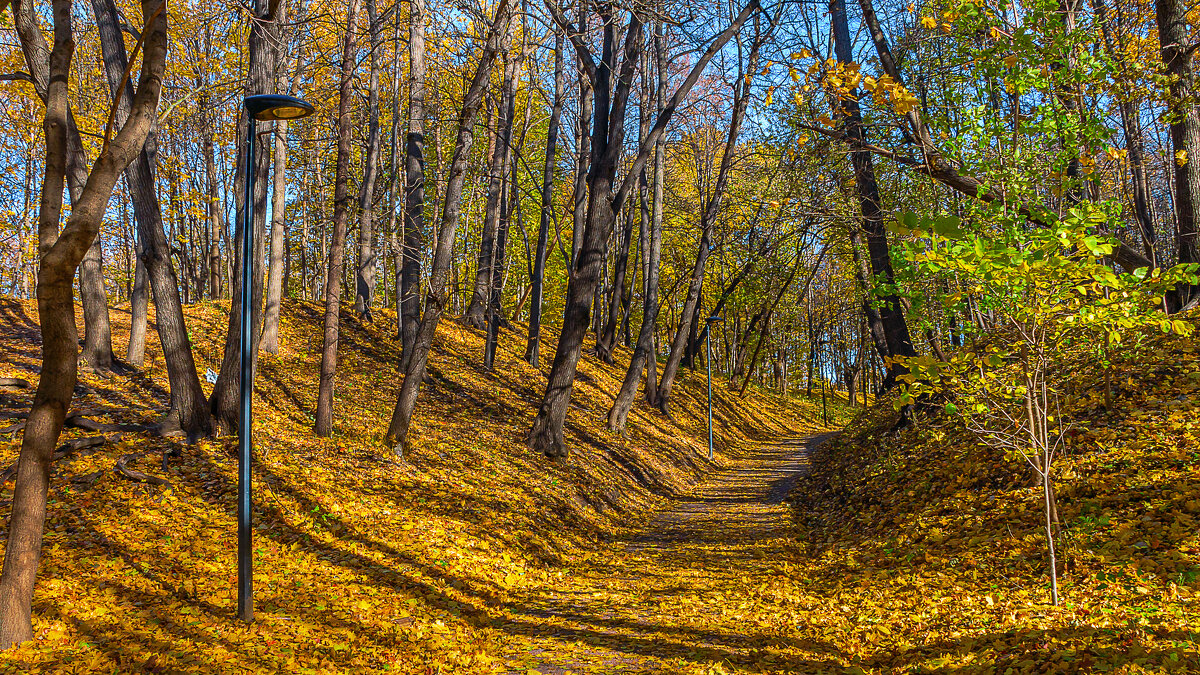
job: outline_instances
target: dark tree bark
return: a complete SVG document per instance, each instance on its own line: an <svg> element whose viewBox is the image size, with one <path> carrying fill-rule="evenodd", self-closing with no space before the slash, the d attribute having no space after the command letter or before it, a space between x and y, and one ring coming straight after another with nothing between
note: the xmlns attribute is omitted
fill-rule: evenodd
<svg viewBox="0 0 1200 675"><path fill-rule="evenodd" d="M322 350L314 431L319 437L329 437L333 431L334 382L336 370L340 322L340 302L349 206L349 170L352 135L352 82L357 52L357 16L360 0L350 0L342 52L338 114L337 155L335 170L333 229L328 256L328 271L325 287L325 305Z"/></svg>
<svg viewBox="0 0 1200 675"><path fill-rule="evenodd" d="M378 170L381 136L380 126L379 85L380 61L379 53L382 49L383 38L375 0L366 0L369 24L370 56L370 71L368 83L368 132L364 160L363 179L360 187L359 210L359 256L356 277L355 309L359 317L368 322L372 320L371 306L374 300L376 277L377 255L374 244L374 196Z"/></svg>
<svg viewBox="0 0 1200 675"><path fill-rule="evenodd" d="M1188 16L1192 6L1181 0L1156 0L1155 13L1162 59L1170 79L1167 118L1170 122L1170 134L1174 156L1174 198L1176 217L1176 243L1178 264L1200 263L1200 232L1197 228L1196 210L1200 207L1200 108L1196 104L1197 88L1192 62L1195 48ZM1180 284L1168 302L1169 311L1177 311L1200 302L1200 285Z"/></svg>
<svg viewBox="0 0 1200 675"><path fill-rule="evenodd" d="M255 366L258 352L257 345L262 317L264 238L256 235L265 229L268 178L272 167L272 153L267 151L263 138L252 139L256 144L252 205L254 217L250 234L244 231L246 207L243 186L247 180L245 162L238 161L235 177L236 208L235 241L231 242L234 253L234 269L241 269L242 236L255 236L251 289L242 289L240 275L236 275L232 284L232 302L222 361L209 401L214 423L219 431L232 434L238 427L240 372L241 303L248 300L251 304L251 324L246 332L255 342L252 351ZM245 90L247 95L271 93L274 89L276 53L274 46L278 38L270 34L278 29L277 14L280 2L268 0L255 0L256 20L252 22L249 38L249 75ZM245 113L243 109L239 127L241 135L246 131ZM244 137L237 147L245 147Z"/></svg>
<svg viewBox="0 0 1200 675"><path fill-rule="evenodd" d="M405 163L405 195L404 242L401 267L398 271L402 353L401 370L406 372L415 343L420 315L420 254L424 239L424 209L425 163L423 154L425 143L425 75L426 69L424 36L425 0L409 0L410 19L409 42L409 71L410 87L409 110L409 128L406 140Z"/></svg>
<svg viewBox="0 0 1200 675"><path fill-rule="evenodd" d="M143 64L128 120L103 148L89 172L63 228L59 231L69 154L69 111L67 90L74 47L71 0L55 0L52 5L53 49L47 46L30 3L20 3L14 12L17 31L35 89L46 106L43 124L46 156L38 215L38 277L36 290L42 338L42 372L22 440L0 584L0 649L32 639L31 604L43 537L52 458L76 384L78 348L72 283L76 270L99 231L107 205L120 174L142 148L156 120L155 110L161 89L167 45L165 3L149 0L140 5L146 22L142 28Z"/></svg>
<svg viewBox="0 0 1200 675"><path fill-rule="evenodd" d="M554 94L550 118L548 124L539 221L539 227L531 283L529 334L524 358L535 368L539 367L541 321L543 305L544 281L550 223L553 216L553 193L558 134L563 106L564 88L564 37L560 28L555 27Z"/></svg>
<svg viewBox="0 0 1200 675"><path fill-rule="evenodd" d="M161 209L155 187L154 171L156 135L152 129L142 149L125 171L143 252L141 256L153 295L156 311L156 326L168 373L170 392L170 405L159 429L165 434L181 430L192 441L211 432L211 419L199 380L183 313L179 285L170 259L171 250L163 228ZM114 0L92 0L102 47L106 75L116 108L114 120L123 125L133 103L134 91L129 83L119 89L129 62L120 31L120 20Z"/></svg>
<svg viewBox="0 0 1200 675"><path fill-rule="evenodd" d="M878 298L880 306L873 312L874 280L879 279L885 284L894 284L894 275L891 263L881 198L875 177L871 153L860 148L866 141L857 93L853 92L850 97L842 99L837 111L847 136L852 141L851 156L862 219L852 230L852 238L864 239L865 246L856 241L852 242L855 252L865 249L869 263L869 275L865 269L859 272L867 298L867 318L877 339L876 346L881 347L877 337L882 333L884 352L880 351L881 358L914 356L915 351L899 298L893 293ZM848 63L853 61L845 0L830 0L831 21L836 55L839 62ZM869 0L861 0L865 19L874 37L879 28L873 12L868 10ZM885 386L890 387L898 376L908 371L900 363L892 363Z"/></svg>
<svg viewBox="0 0 1200 675"><path fill-rule="evenodd" d="M498 52L503 28L508 22L508 0L499 0L478 64L467 89L458 119L455 147L447 178L441 223L430 276L426 305L404 374L404 378L387 432L387 441L401 453L406 448L408 434L420 384L424 377L429 353L438 324L448 302L447 285L455 241L455 234L461 208L462 192L470 150L474 137L474 124L487 86L492 64Z"/></svg>
<svg viewBox="0 0 1200 675"><path fill-rule="evenodd" d="M613 230L614 218L635 182L648 156L680 102L688 94L711 59L759 8L758 0L751 0L726 30L714 38L666 105L639 148L619 189L614 194L612 183L618 160L622 153L624 116L631 81L639 60L642 39L642 24L636 16L631 17L626 33L625 61L615 89L610 90L610 73L615 29L611 15L601 13L605 28L604 55L598 67L579 34L570 34L577 54L593 83L596 113L593 129L593 161L589 176L590 188L583 246L576 258L568 285L563 325L543 400L527 439L530 448L551 457L565 457L568 451L562 433L584 336L589 323L593 293L602 273L604 245ZM564 30L571 28L556 7L548 3L547 7ZM608 13L612 6L602 5Z"/></svg>
<svg viewBox="0 0 1200 675"><path fill-rule="evenodd" d="M621 387L608 414L607 424L610 431L619 433L623 431L643 373L649 369L646 376L647 400L654 403L657 380L654 347L654 334L659 307L658 298L659 270L661 254L663 161L665 138L661 136L655 144L653 206L647 205L647 178L644 166L639 180L642 194L643 304L642 318L634 350ZM661 113L662 100L665 94L667 76L663 43L663 27L661 21L656 23L653 44L657 67L657 93L655 97L656 114ZM648 132L650 100L649 89L647 84L640 105L640 134L643 138ZM645 82L649 80L649 69L643 75Z"/></svg>
<svg viewBox="0 0 1200 675"><path fill-rule="evenodd" d="M577 66L578 87L579 91L578 115L575 132L576 148L576 170L573 191L571 258L569 262L569 269L573 270L583 243L583 234L587 211L589 182L588 181L591 152L589 126L594 114L593 86L586 69L581 66ZM578 4L578 30L580 34L587 34L589 18L589 4L585 2ZM566 26L559 26L560 31L571 31L574 27Z"/></svg>

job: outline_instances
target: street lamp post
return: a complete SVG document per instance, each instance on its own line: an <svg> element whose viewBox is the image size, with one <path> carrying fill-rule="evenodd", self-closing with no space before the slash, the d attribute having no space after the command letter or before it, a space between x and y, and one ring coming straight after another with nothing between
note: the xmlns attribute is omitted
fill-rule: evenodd
<svg viewBox="0 0 1200 675"><path fill-rule="evenodd" d="M252 569L251 486L251 422L253 380L253 351L254 341L250 333L252 326L252 262L255 239L253 207L256 122L295 119L306 117L314 111L313 105L294 97L279 95L259 95L244 98L248 121L246 144L245 186L242 229L241 276L240 361L240 402L238 476L238 617L247 623L253 621Z"/></svg>
<svg viewBox="0 0 1200 675"><path fill-rule="evenodd" d="M714 324L723 320L720 316L711 316L706 319L707 328L705 337L706 347L707 385L708 411L708 456L711 461L713 458L713 434L712 411L712 396L711 337L712 329Z"/></svg>

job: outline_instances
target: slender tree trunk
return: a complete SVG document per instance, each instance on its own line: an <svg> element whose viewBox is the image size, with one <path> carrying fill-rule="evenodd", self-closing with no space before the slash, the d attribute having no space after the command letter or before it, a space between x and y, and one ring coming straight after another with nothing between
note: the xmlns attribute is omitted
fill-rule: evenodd
<svg viewBox="0 0 1200 675"><path fill-rule="evenodd" d="M462 199L462 193L470 151L474 138L474 124L488 83L491 67L498 53L503 29L508 23L508 0L499 0L494 18L473 76L467 89L458 119L456 140L447 180L440 228L434 256L425 308L413 345L386 438L400 453L405 449L420 384L424 377L429 353L437 327L448 300L447 287Z"/></svg>
<svg viewBox="0 0 1200 675"><path fill-rule="evenodd" d="M503 47L505 65L497 114L494 146L492 150L482 236L478 253L474 287L470 303L463 318L464 323L475 328L483 328L486 323L486 315L490 293L493 262L502 255L497 246L498 231L502 218L502 204L505 200L504 191L504 180L508 169L514 120L512 114L515 85L514 71L519 62L512 53L511 36L507 36Z"/></svg>
<svg viewBox="0 0 1200 675"><path fill-rule="evenodd" d="M272 199L272 218L269 261L262 335L260 349L275 355L279 350L279 325L283 288L284 255L287 244L286 233L286 183L287 145L286 140L288 125L286 119L275 123Z"/></svg>
<svg viewBox="0 0 1200 675"><path fill-rule="evenodd" d="M364 160L363 179L360 189L359 210L359 259L356 274L356 287L355 306L357 314L365 321L372 321L371 307L373 302L376 283L376 269L378 260L374 245L374 194L377 179L381 140L379 94L380 53L383 41L380 23L374 0L365 0L369 19L370 59L370 71L368 83L368 134Z"/></svg>
<svg viewBox="0 0 1200 675"><path fill-rule="evenodd" d="M143 366L146 342L147 316L149 300L148 296L149 292L144 258L146 251L144 240L139 236L136 242L135 254L136 258L133 284L131 289L130 300L131 323L126 358L126 364L139 369Z"/></svg>
<svg viewBox="0 0 1200 675"><path fill-rule="evenodd" d="M642 197L643 265L643 307L642 318L634 350L621 387L608 415L608 430L619 433L623 431L643 373L649 368L646 378L647 399L653 403L656 386L654 335L658 309L659 264L661 255L662 177L664 140L660 140L655 146L654 170L655 174L654 199L653 207L647 208L647 177L644 167L640 177ZM663 48L663 29L661 21L656 23L653 43L658 67L658 89L655 98L659 114L666 85ZM648 108L650 103L649 86L645 86L640 108L640 134L643 138L648 132L650 117ZM649 68L642 77L648 82Z"/></svg>
<svg viewBox="0 0 1200 675"><path fill-rule="evenodd" d="M352 82L357 55L357 16L360 0L350 0L343 43L338 113L337 157L335 166L333 231L328 256L328 272L325 288L325 306L322 350L314 431L318 436L329 437L333 430L334 381L336 370L339 335L339 316L347 225L349 214L349 170L352 135Z"/></svg>
<svg viewBox="0 0 1200 675"><path fill-rule="evenodd" d="M550 222L553 216L553 193L558 133L563 106L564 88L564 37L560 28L555 27L554 95L551 113L548 125L539 221L539 229L531 282L529 335L524 358L535 368L539 367L541 322L543 306L544 280Z"/></svg>
<svg viewBox="0 0 1200 675"><path fill-rule="evenodd" d="M706 262L712 250L712 235L720 210L726 186L736 157L742 122L750 100L752 81L758 70L758 57L763 40L759 36L753 44L746 65L739 64L739 73L734 85L733 104L729 127L721 157L716 180L701 216L699 249L695 260L679 326L672 341L671 348L659 385L657 405L662 412L669 415L670 394L680 365L689 345L689 335L698 334L699 303L704 280Z"/></svg>
<svg viewBox="0 0 1200 675"><path fill-rule="evenodd" d="M405 165L405 196L404 241L400 287L402 354L401 369L406 372L414 348L421 315L421 302L420 298L421 276L420 263L424 237L425 179L425 86L426 68L424 26L427 11L426 0L409 0L410 19L409 42L409 128L406 140Z"/></svg>

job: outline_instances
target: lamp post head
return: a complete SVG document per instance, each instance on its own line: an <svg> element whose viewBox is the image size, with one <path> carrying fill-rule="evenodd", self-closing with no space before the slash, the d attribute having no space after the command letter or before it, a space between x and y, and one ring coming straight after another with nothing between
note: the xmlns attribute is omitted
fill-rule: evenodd
<svg viewBox="0 0 1200 675"><path fill-rule="evenodd" d="M249 115L256 120L265 121L288 120L303 118L312 114L315 109L311 104L305 101L291 96L270 94L245 97L244 103Z"/></svg>
<svg viewBox="0 0 1200 675"><path fill-rule="evenodd" d="M710 316L705 319L706 323L710 325L714 323L721 322L723 321L723 317L715 315L714 316Z"/></svg>

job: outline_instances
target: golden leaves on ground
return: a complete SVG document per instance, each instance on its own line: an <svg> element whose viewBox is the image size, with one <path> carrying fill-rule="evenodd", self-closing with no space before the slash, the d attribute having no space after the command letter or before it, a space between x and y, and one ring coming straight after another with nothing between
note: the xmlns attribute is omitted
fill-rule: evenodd
<svg viewBox="0 0 1200 675"><path fill-rule="evenodd" d="M495 375L481 370L482 334L444 321L413 427L414 456L399 460L381 442L399 381L397 348L387 314L364 326L347 314L343 323L333 439L312 436L321 312L315 305L285 301L279 355L260 356L255 401L255 624L244 626L235 617L235 464L230 438L188 446L138 433L56 465L34 607L36 640L0 655L4 670L48 672L324 672L481 673L505 671L500 657L528 636L550 630L536 621L513 623L527 594L559 579L560 572L639 525L668 492L683 493L707 471L704 381L686 375L676 390L675 421L639 406L631 413L628 438L614 437L601 426L624 371L585 359L567 426L573 457L567 464L551 464L527 451L521 441L544 387L544 375L521 361L525 337L503 332ZM718 463L732 461L765 438L788 434L820 414L816 406L751 391L744 401L721 386L714 388ZM157 342L151 339L146 375L82 379L75 405L108 422L154 422L167 403L165 369ZM32 304L3 300L3 310L15 319L0 328L1 375L36 380L36 313ZM228 303L188 306L190 334L200 369L218 367ZM170 480L170 491L128 481L112 472L117 457L146 450L182 452L161 466L156 452L139 461L137 469ZM0 459L10 463L17 455L19 437L0 436ZM4 408L27 409L31 392L5 393ZM121 309L112 313L118 343L128 332L128 314ZM5 519L12 487L0 494Z"/></svg>

